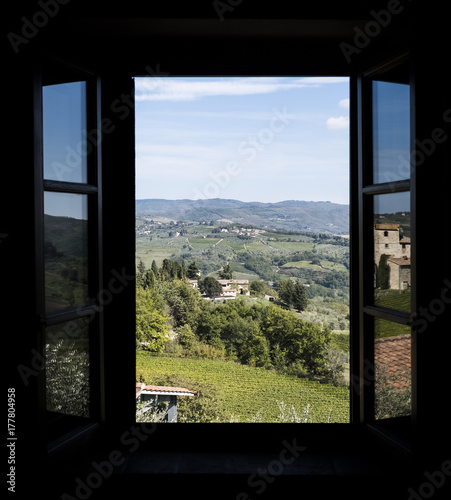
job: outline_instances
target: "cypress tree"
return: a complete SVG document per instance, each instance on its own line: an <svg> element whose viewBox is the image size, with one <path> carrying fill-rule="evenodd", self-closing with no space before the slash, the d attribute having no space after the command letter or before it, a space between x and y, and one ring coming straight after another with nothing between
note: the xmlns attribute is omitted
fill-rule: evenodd
<svg viewBox="0 0 451 500"><path fill-rule="evenodd" d="M294 288L293 299L293 306L300 312L306 309L308 302L304 285L299 281L296 281Z"/></svg>
<svg viewBox="0 0 451 500"><path fill-rule="evenodd" d="M155 279L158 279L159 275L159 270L155 260L153 260L151 265L151 269L154 275Z"/></svg>
<svg viewBox="0 0 451 500"><path fill-rule="evenodd" d="M387 262L388 258L386 254L382 254L379 263L377 276L380 289L388 289L389 287L389 268Z"/></svg>
<svg viewBox="0 0 451 500"><path fill-rule="evenodd" d="M187 272L187 277L194 280L199 278L199 269L196 264L194 260L189 266Z"/></svg>

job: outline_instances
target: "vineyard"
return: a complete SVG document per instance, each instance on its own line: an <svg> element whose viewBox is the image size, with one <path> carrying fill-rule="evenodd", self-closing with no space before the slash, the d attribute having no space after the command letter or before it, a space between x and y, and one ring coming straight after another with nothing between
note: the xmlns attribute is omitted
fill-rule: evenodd
<svg viewBox="0 0 451 500"><path fill-rule="evenodd" d="M335 423L349 423L349 389L321 383L303 378L280 374L272 370L247 366L228 361L181 358L165 356L158 356L152 353L137 352L137 380L141 380L148 384L157 385L184 384L187 389L194 390L208 386L215 395L215 399L230 422L248 422L256 419L262 422L299 421L296 417L308 414L306 421L314 423L326 422Z"/></svg>

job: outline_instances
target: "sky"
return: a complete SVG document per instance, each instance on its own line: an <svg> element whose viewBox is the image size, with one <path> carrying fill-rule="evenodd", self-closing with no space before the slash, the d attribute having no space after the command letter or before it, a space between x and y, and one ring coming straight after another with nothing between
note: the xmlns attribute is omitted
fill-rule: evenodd
<svg viewBox="0 0 451 500"><path fill-rule="evenodd" d="M222 77L148 77L135 79L136 112L136 198L194 199L225 198L247 201L275 202L287 200L328 201L347 205L349 196L349 79L345 77Z"/></svg>

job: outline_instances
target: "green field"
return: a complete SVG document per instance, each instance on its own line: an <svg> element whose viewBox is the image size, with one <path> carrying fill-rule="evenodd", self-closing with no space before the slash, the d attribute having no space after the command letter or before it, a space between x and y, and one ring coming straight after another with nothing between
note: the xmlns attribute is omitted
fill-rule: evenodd
<svg viewBox="0 0 451 500"><path fill-rule="evenodd" d="M398 290L375 290L375 305L392 309L404 312L411 312L411 294L410 290L406 290L402 291Z"/></svg>
<svg viewBox="0 0 451 500"><path fill-rule="evenodd" d="M150 268L153 260L160 266L165 258L169 258L177 251L172 247L168 246L164 247L152 247L149 245L145 245L137 244L136 248L137 264L140 258L143 261L147 268Z"/></svg>
<svg viewBox="0 0 451 500"><path fill-rule="evenodd" d="M411 294L410 290L401 291L397 290L377 290L375 294L375 305L392 309L404 312L411 312ZM375 318L375 338L390 337L398 335L410 334L411 330L409 326L407 326L378 318Z"/></svg>
<svg viewBox="0 0 451 500"><path fill-rule="evenodd" d="M274 241L268 241L269 245L273 248L286 252L290 253L304 251L312 251L314 247L314 243L295 241L288 242Z"/></svg>
<svg viewBox="0 0 451 500"><path fill-rule="evenodd" d="M190 390L197 390L199 386L208 385L215 394L219 404L228 416L228 418L238 422L247 422L258 415L261 422L278 422L281 414L280 405L285 405L284 421L291 421L292 415L302 416L308 407L308 422L320 423L318 422L345 423L349 422L349 389L321 383L302 378L279 374L274 371L242 365L229 361L183 358L156 355L144 352L137 352L137 380L144 380L146 384L161 385L169 385L174 382L181 383Z"/></svg>
<svg viewBox="0 0 451 500"><path fill-rule="evenodd" d="M221 238L210 238L204 237L206 238L189 238L188 242L191 247L195 249L202 249L210 247L216 244L220 241Z"/></svg>

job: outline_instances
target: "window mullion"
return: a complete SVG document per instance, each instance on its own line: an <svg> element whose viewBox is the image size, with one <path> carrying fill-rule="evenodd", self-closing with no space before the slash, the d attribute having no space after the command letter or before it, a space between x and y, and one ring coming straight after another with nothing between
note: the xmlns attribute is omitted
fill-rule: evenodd
<svg viewBox="0 0 451 500"><path fill-rule="evenodd" d="M59 192L64 192L82 194L94 194L98 192L97 186L90 184L75 183L69 182L49 180L44 180L44 188L46 191Z"/></svg>
<svg viewBox="0 0 451 500"><path fill-rule="evenodd" d="M411 314L403 312L380 306L364 306L363 312L371 316L377 317L401 324L409 325L411 321Z"/></svg>
<svg viewBox="0 0 451 500"><path fill-rule="evenodd" d="M389 182L383 183L373 184L365 186L362 190L363 194L368 195L387 194L401 192L410 191L410 179L406 180Z"/></svg>

